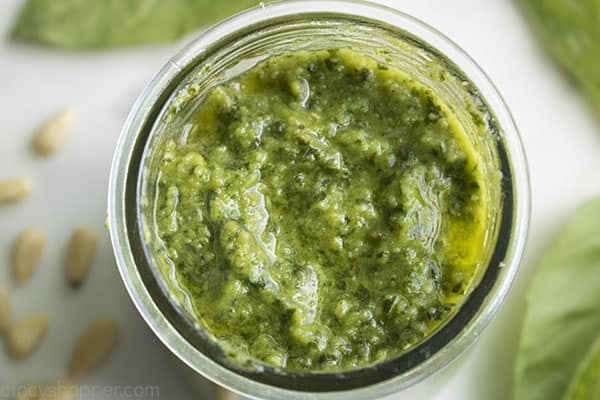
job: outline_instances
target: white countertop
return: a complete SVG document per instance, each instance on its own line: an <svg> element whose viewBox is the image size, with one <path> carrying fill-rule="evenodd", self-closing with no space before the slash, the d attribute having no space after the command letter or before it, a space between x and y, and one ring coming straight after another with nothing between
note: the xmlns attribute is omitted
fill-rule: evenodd
<svg viewBox="0 0 600 400"><path fill-rule="evenodd" d="M103 315L116 317L124 328L118 352L83 383L92 387L159 386L161 399L190 400L193 395L172 366L170 356L136 313L118 276L106 233L103 238L98 259L85 285L76 292L68 288L64 276L64 252L70 231L77 224L91 224L104 234L107 180L113 148L129 108L143 87L182 44L95 53L71 53L13 44L5 38L21 0L3 0L0 15L0 113L0 178L29 174L36 180L36 191L20 205L0 207L0 282L10 283L10 246L19 230L30 225L38 225L49 233L49 246L40 269L29 284L13 289L14 312L17 317L40 311L50 315L51 329L39 349L28 360L12 362L0 350L0 400L18 383L59 378L64 375L69 352L79 333L90 319ZM530 163L533 198L532 226L525 259L513 290L497 317L481 337L479 342L459 364L452 379L435 399L443 400L506 400L510 398L511 377L527 282L542 250L569 214L582 201L600 193L600 124L581 95L547 58L534 39L513 2L504 0L392 0L384 2L426 21L446 34L472 55L494 81L510 107L524 140ZM40 159L30 154L31 133L43 119L65 106L74 106L79 113L71 141L55 157ZM92 398L120 398L114 396Z"/></svg>

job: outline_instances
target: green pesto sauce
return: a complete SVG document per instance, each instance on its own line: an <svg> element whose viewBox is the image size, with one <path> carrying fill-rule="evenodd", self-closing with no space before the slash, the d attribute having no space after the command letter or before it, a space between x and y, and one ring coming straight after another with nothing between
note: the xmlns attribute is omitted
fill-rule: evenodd
<svg viewBox="0 0 600 400"><path fill-rule="evenodd" d="M358 368L397 356L426 337L452 314L470 285L484 249L486 198L481 188L477 156L461 128L440 99L399 70L380 64L357 52L345 49L326 51L305 51L271 57L209 92L189 118L191 127L183 144L170 141L161 160L156 205L156 227L183 291L187 294L200 325L236 360L258 360L281 368L323 370Z"/></svg>

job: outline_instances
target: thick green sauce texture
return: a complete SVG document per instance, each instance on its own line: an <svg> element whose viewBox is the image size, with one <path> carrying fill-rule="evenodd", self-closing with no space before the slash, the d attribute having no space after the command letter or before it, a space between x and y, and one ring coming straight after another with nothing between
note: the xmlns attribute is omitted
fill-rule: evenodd
<svg viewBox="0 0 600 400"><path fill-rule="evenodd" d="M235 359L261 361L284 369L337 370L361 367L397 356L426 337L450 316L469 287L482 255L485 232L486 196L482 188L477 155L447 107L427 89L403 73L350 49L323 51L302 51L271 57L228 82L213 88L190 116L186 140L167 143L160 166L156 200L156 228L182 290L189 299L201 326Z"/></svg>

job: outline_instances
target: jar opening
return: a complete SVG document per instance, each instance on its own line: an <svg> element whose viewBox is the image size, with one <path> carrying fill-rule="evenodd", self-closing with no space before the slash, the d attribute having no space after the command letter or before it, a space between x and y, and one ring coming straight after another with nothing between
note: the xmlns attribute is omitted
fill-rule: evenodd
<svg viewBox="0 0 600 400"><path fill-rule="evenodd" d="M516 174L511 144L508 148L505 138L507 129L512 135L514 127L496 116L498 104L489 105L487 95L472 78L471 71L466 71L433 45L402 28L363 16L317 12L307 15L287 14L233 31L192 57L180 58L171 65L172 74L151 103L135 132L126 168L121 167L121 174L126 171L123 181L123 209L126 237L138 280L135 291L144 292L163 322L161 329L169 329L170 341L183 341L216 364L238 376L266 385L288 391L321 393L352 390L380 384L402 376L412 376L412 384L444 365L435 361L441 350L460 342L465 347L465 337L480 332L477 320L489 320L490 315L484 315L486 304L499 302L508 288L497 288L509 284L512 277L504 268L511 257L512 268L516 268L521 253L514 251L516 212L520 212L515 194ZM473 106L483 111L486 119L487 135L493 138L493 146L481 145L501 174L497 199L498 208L490 220L493 225L487 244L489 248L485 263L470 293L456 312L436 331L400 356L362 369L337 372L301 372L275 369L265 365L255 370L248 370L231 363L222 351L182 309L184 300L177 300L169 295L171 288L155 265L156 255L147 245L148 225L145 213L152 205L147 198L154 188L143 183L152 182L152 151L161 145L160 123L166 116L170 107L185 109L187 99L182 94L192 82L200 83L194 90L205 91L245 70L271 54L290 49L332 48L355 46L367 52L383 48L392 48L392 58L403 53L404 58L396 58L397 64L417 74L424 72L417 67L424 62L436 62L461 85L441 85L437 90L446 91L443 95L465 108ZM424 73L419 79L433 84L430 77ZM462 123L471 123L467 112Z"/></svg>

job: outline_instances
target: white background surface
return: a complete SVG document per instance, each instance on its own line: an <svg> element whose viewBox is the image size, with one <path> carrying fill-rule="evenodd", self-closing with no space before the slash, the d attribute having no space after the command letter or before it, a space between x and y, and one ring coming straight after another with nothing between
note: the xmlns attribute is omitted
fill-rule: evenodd
<svg viewBox="0 0 600 400"><path fill-rule="evenodd" d="M49 233L49 246L40 269L31 282L13 290L14 313L17 317L36 312L48 313L52 328L40 347L28 360L13 363L0 350L0 400L15 384L58 378L65 374L69 351L86 323L97 316L111 316L119 320L123 328L118 352L83 384L99 386L128 385L158 385L162 399L183 400L194 398L174 369L169 355L138 316L120 281L103 226L106 206L106 189L112 152L121 126L133 101L144 86L181 44L97 53L71 53L13 44L5 38L21 0L1 0L0 21L0 179L25 174L36 180L35 192L22 204L0 207L0 281L10 285L10 246L19 230L30 225L38 225ZM452 379L435 399L444 400L506 400L510 398L511 375L527 284L537 259L550 238L579 203L600 193L600 122L592 116L591 108L541 50L513 2L506 0L399 0L386 3L420 18L442 31L470 53L489 75L505 98L521 131L530 163L533 198L532 226L525 259L516 283L506 303L474 349L461 360ZM100 254L87 282L75 292L67 287L64 276L64 251L71 229L80 223L91 224L103 233ZM41 120L65 106L73 106L79 112L72 139L54 158L42 159L33 156L30 150L31 134Z"/></svg>

